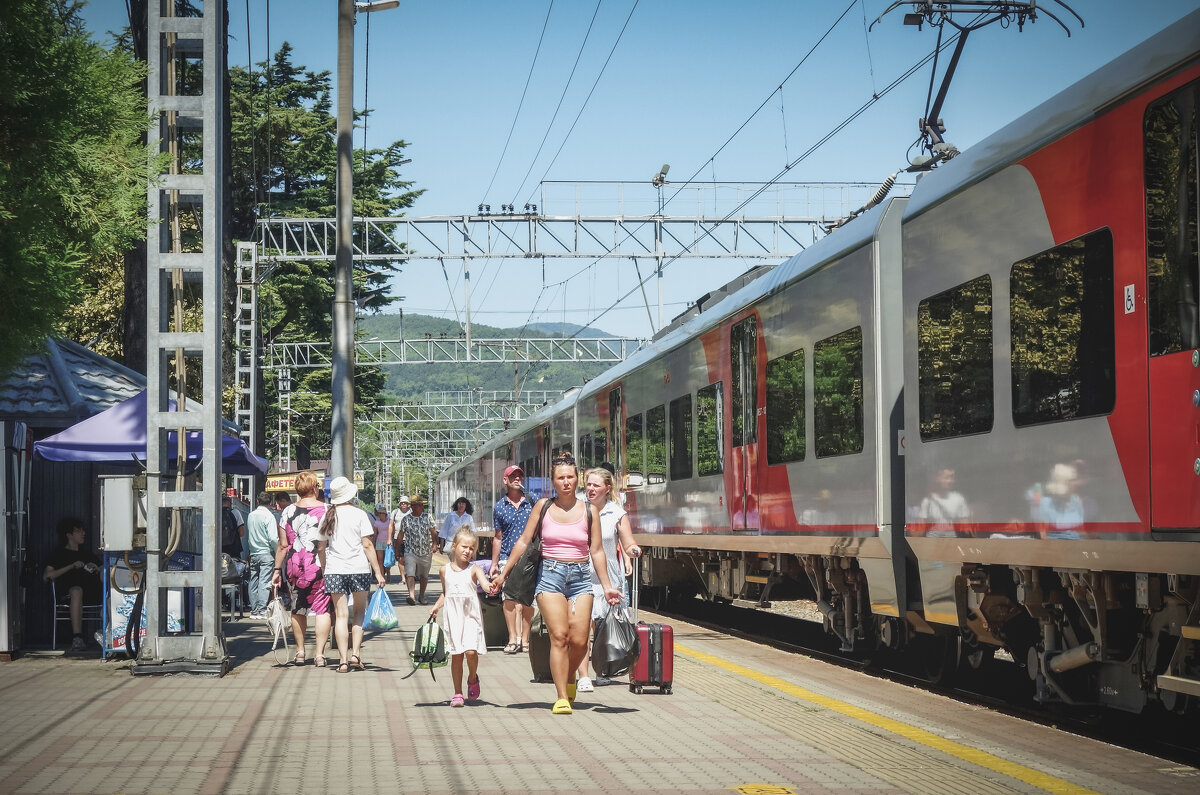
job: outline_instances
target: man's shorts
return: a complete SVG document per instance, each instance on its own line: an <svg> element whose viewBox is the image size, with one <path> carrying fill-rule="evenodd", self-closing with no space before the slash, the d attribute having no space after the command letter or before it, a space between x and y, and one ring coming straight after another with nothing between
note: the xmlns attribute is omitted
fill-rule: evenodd
<svg viewBox="0 0 1200 795"><path fill-rule="evenodd" d="M405 576L410 577L422 578L428 576L431 568L431 555L419 556L406 552L404 556Z"/></svg>

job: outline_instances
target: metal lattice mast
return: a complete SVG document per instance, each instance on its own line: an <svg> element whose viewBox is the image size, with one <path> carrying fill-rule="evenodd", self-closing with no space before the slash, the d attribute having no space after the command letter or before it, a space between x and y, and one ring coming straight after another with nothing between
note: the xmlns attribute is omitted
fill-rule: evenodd
<svg viewBox="0 0 1200 795"><path fill-rule="evenodd" d="M291 408L290 370L283 370L278 381L279 386L278 393L279 398L277 456L278 465L281 471L290 471L294 460L292 456L290 424Z"/></svg>
<svg viewBox="0 0 1200 795"><path fill-rule="evenodd" d="M221 352L223 207L222 146L226 109L223 99L225 55L224 0L206 0L200 17L162 16L162 3L148 2L148 95L152 120L150 140L164 139L176 161L170 172L148 189L147 296L147 504L146 633L133 673L193 672L222 675L228 667L225 642L220 623L220 582L219 547L221 470ZM181 487L166 475L170 468L167 433L180 430L202 432L202 484L190 476ZM186 405L186 392L178 395L182 411L169 409L169 363L172 358L198 364L202 379L203 408ZM199 631L168 632L167 599L169 589L189 589L202 607ZM176 295L175 316L181 312L180 294L184 283L201 284L202 331L171 331L172 308L166 297ZM171 554L180 542L181 526L199 525L200 566L194 571L168 570ZM181 129L199 130L202 141L202 173L181 174L179 136ZM184 243L177 208L185 203L198 211L188 215L202 226L199 246ZM201 95L182 96L184 70L176 67L198 57L202 71ZM166 3L166 14L174 14L175 3Z"/></svg>
<svg viewBox="0 0 1200 795"><path fill-rule="evenodd" d="M392 459L393 451L391 445L386 441L382 443L381 454L381 472L376 488L376 501L384 503L390 510L392 506Z"/></svg>
<svg viewBox="0 0 1200 795"><path fill-rule="evenodd" d="M261 410L258 392L259 354L260 349L256 286L258 281L257 248L253 243L239 242L237 246L236 272L237 290L235 313L235 405L234 420L242 437L252 449L257 449L257 440L262 437L258 432L261 422ZM254 491L249 485L250 477L238 476L240 494L250 494Z"/></svg>

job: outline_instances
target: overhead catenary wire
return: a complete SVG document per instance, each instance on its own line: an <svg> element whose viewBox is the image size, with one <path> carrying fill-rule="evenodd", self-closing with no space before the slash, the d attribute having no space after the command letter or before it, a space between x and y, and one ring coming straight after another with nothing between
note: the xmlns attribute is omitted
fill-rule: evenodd
<svg viewBox="0 0 1200 795"><path fill-rule="evenodd" d="M777 93L781 93L784 86L809 59L818 48L832 33L859 0L852 0L837 18L810 48L800 60L778 84L720 146L700 166L688 179L678 184L673 193L661 204L664 209L684 190L695 182L696 178L706 166L712 166L713 182L716 183L715 166L715 159L747 126L770 102ZM598 258L557 284L564 284L579 276L601 260ZM628 232L622 242L638 232L646 224L642 223ZM778 181L778 175L762 189ZM639 289L644 283L641 278L639 269ZM761 188L755 195L761 194Z"/></svg>
<svg viewBox="0 0 1200 795"><path fill-rule="evenodd" d="M712 225L698 236L679 253L665 260L662 266L663 271L699 243L711 235L713 230L733 217L771 185L777 182L789 171L816 151L873 105L910 78L936 57L941 50L955 43L959 34L956 33L905 71L839 123L830 131L796 158L788 163L771 179L765 182L716 223ZM596 323L616 308L639 289L648 277L621 296L588 322L585 327ZM566 338L570 339L578 336L578 332Z"/></svg>
<svg viewBox="0 0 1200 795"><path fill-rule="evenodd" d="M245 0L246 20L247 74L250 111L251 118L254 118L254 104L255 94L250 12L250 0ZM260 206L260 182L257 169L257 136L252 132L250 137L251 161L251 173L253 181L253 200L256 213Z"/></svg>
<svg viewBox="0 0 1200 795"><path fill-rule="evenodd" d="M551 0L546 15L537 45L517 108L499 159L490 181L480 200L481 203L486 202L503 162L521 112L544 39L555 0Z"/></svg>
<svg viewBox="0 0 1200 795"><path fill-rule="evenodd" d="M597 3L570 73L561 93L554 112L536 152L524 177L514 194L512 202L516 202L536 163L552 129L577 69L603 0L597 0Z"/></svg>
<svg viewBox="0 0 1200 795"><path fill-rule="evenodd" d="M638 5L639 0L635 0L619 33L594 81L577 114L542 176L541 181L545 180L550 171L578 123L607 68L621 40ZM532 190L526 201L533 197Z"/></svg>

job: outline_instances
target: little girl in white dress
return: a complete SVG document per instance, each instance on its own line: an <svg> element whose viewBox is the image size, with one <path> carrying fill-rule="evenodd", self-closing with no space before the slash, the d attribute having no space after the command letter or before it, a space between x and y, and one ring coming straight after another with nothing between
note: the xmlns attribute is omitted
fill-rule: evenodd
<svg viewBox="0 0 1200 795"><path fill-rule="evenodd" d="M430 615L438 618L444 632L447 653L451 654L451 671L454 687L454 694L450 702L451 707L465 706L462 687L464 657L468 668L467 700L477 700L480 695L480 685L477 672L478 656L486 653L482 613L475 584L486 590L492 586L482 568L471 565L478 549L478 537L470 528L464 527L458 530L452 539L450 561L440 572L443 593L430 611Z"/></svg>

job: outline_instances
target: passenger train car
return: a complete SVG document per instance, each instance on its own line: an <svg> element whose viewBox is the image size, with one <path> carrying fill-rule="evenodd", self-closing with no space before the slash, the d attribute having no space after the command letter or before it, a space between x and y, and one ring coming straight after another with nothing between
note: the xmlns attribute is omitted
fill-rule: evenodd
<svg viewBox="0 0 1200 795"><path fill-rule="evenodd" d="M485 507L501 497L500 473L511 461L522 464L538 497L555 453L571 450L584 466L611 461L621 477L636 538L647 550L642 575L650 594L699 594L718 599L757 597L786 576L804 583L844 650L894 649L927 657L933 669L949 656L977 663L1002 647L1028 669L1040 699L1140 711L1153 702L1181 712L1200 700L1200 256L1197 243L1200 76L1200 12L1194 13L924 177L910 195L883 203L693 318L448 471L438 483L441 508L461 493Z"/></svg>

